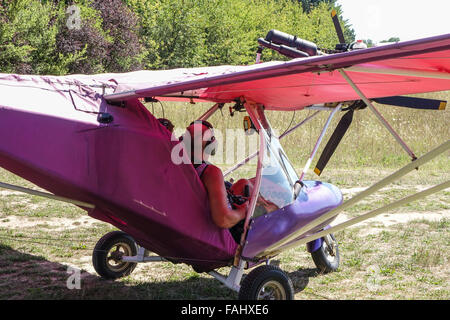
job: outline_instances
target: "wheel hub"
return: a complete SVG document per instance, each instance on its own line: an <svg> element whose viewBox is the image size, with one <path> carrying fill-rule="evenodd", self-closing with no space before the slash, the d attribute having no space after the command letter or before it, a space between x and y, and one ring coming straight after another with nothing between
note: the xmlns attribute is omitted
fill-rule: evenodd
<svg viewBox="0 0 450 320"><path fill-rule="evenodd" d="M333 238L329 235L328 235L325 237L326 251L331 257L335 257L336 255L335 249L336 247L336 243Z"/></svg>
<svg viewBox="0 0 450 320"><path fill-rule="evenodd" d="M123 254L121 251L116 250L116 251L111 252L110 257L114 262L118 263L122 260Z"/></svg>
<svg viewBox="0 0 450 320"><path fill-rule="evenodd" d="M269 281L262 286L258 293L258 297L257 300L286 300L286 293L282 285L279 283L275 281Z"/></svg>
<svg viewBox="0 0 450 320"><path fill-rule="evenodd" d="M118 272L127 268L129 264L128 262L123 262L121 257L125 256L130 255L131 251L131 249L128 244L124 243L116 243L109 251L106 257L108 267L115 272Z"/></svg>

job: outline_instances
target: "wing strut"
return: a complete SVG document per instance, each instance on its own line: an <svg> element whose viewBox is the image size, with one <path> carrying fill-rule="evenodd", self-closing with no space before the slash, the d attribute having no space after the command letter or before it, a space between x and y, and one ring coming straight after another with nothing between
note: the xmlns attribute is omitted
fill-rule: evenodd
<svg viewBox="0 0 450 320"><path fill-rule="evenodd" d="M330 228L301 239L301 240L290 243L278 249L281 252L290 249L299 245L304 244L316 240L329 234L337 232L366 220L378 215L394 209L409 203L446 189L450 187L450 179L445 182L425 190L404 198L377 209L371 211L362 215L346 221Z"/></svg>
<svg viewBox="0 0 450 320"><path fill-rule="evenodd" d="M357 86L343 69L338 70L343 77L348 83L355 91L369 108L392 135L395 139L402 147L406 151L413 161L417 159L417 158L413 152L401 138L395 130L391 126L387 121L379 112L373 105L372 103L363 93Z"/></svg>
<svg viewBox="0 0 450 320"><path fill-rule="evenodd" d="M342 107L342 104L339 104L332 112L329 117L318 139L302 172L300 176L299 181L302 181L308 170L316 154L325 134L331 122L331 121L337 112L341 111Z"/></svg>
<svg viewBox="0 0 450 320"><path fill-rule="evenodd" d="M215 112L223 107L223 104L219 103L217 103L214 105L209 109L203 115L198 118L198 120L208 120Z"/></svg>
<svg viewBox="0 0 450 320"><path fill-rule="evenodd" d="M39 191L18 186L0 182L0 188L2 188L16 191L36 196L48 198L54 200L68 203L76 205L81 207L86 208L92 209L95 208L95 205L88 203L64 197L57 196L53 194Z"/></svg>

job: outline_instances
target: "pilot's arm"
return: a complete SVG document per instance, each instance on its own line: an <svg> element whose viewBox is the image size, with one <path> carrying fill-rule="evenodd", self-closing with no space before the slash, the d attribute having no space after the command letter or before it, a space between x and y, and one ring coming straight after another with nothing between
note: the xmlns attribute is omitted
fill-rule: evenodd
<svg viewBox="0 0 450 320"><path fill-rule="evenodd" d="M218 168L210 164L203 173L201 178L204 185L207 190L213 222L220 228L230 228L246 217L246 212L248 205L248 201L241 205L234 204L236 210L229 207L222 171Z"/></svg>

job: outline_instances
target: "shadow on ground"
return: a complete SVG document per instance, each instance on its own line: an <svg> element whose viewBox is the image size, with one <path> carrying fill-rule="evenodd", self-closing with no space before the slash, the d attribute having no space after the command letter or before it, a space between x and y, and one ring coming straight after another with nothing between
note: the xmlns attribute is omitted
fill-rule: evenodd
<svg viewBox="0 0 450 320"><path fill-rule="evenodd" d="M19 252L8 246L0 245L0 300L11 299L15 300L28 299L138 299L150 299L155 300L160 299L187 300L210 299L208 300L237 299L237 293L230 290L213 278L196 276L180 281L176 280L170 281L145 282L133 279L133 274L119 281L105 280L94 274L81 270L80 274L79 289L76 288L77 282L73 269L69 265L48 261L43 257ZM292 279L296 293L300 292L307 286L310 277L318 276L317 269L302 269L288 274Z"/></svg>
<svg viewBox="0 0 450 320"><path fill-rule="evenodd" d="M307 286L309 282L309 279L312 278L319 276L320 274L318 269L306 268L308 269L299 269L293 272L291 272L287 273L287 274L292 281L294 288L295 294L296 294L304 290ZM280 261L278 260L272 260L270 265L275 265L279 267Z"/></svg>

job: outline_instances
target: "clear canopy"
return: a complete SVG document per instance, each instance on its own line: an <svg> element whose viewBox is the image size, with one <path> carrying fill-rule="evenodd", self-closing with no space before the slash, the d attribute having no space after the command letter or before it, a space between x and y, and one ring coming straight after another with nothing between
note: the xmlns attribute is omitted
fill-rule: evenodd
<svg viewBox="0 0 450 320"><path fill-rule="evenodd" d="M264 135L265 147L265 152L263 158L263 164L260 191L253 217L258 217L282 208L290 204L294 201L294 187L295 183L298 179L296 172L287 157L277 137L273 134L269 124L265 129L261 129L259 133Z"/></svg>

